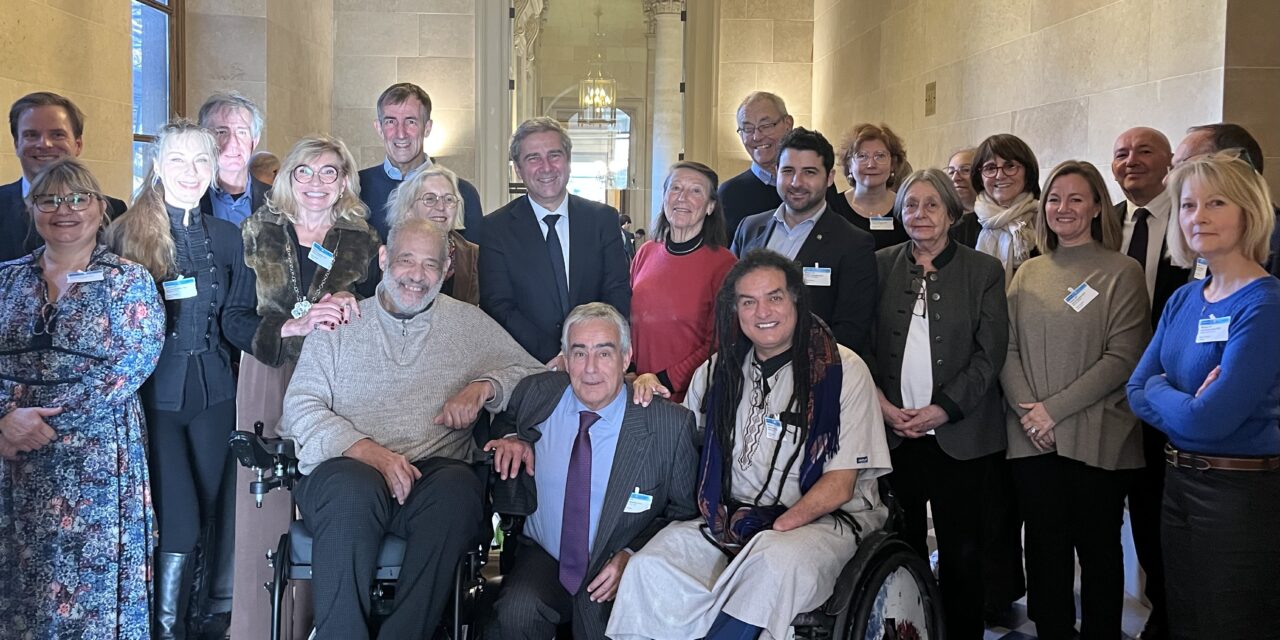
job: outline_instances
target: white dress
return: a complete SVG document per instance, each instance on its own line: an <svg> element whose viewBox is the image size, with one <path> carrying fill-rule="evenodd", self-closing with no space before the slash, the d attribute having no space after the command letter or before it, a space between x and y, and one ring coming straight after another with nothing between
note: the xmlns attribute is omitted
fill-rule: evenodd
<svg viewBox="0 0 1280 640"><path fill-rule="evenodd" d="M765 628L764 638L783 638L795 615L817 608L830 596L840 572L857 550L854 532L828 515L789 532L765 531L755 536L732 561L705 539L700 529L703 519L673 523L661 531L628 561L605 635L616 640L647 638L681 640L704 636L721 610L746 623ZM882 527L888 512L880 502L876 479L890 471L891 463L874 384L864 361L841 345L843 380L839 450L824 466L824 471L858 469L854 498L843 506L866 533ZM732 457L733 498L745 502L753 501L763 485L775 447L779 447L776 468L779 474L799 443L792 425L786 425L780 440L769 439L763 419L787 410L792 384L792 365L786 364L768 380L771 391L760 408L762 388L752 353L744 365L744 397L737 411L738 432ZM698 415L700 428L706 424L700 410L713 360L697 370L684 403ZM783 484L781 504L790 506L800 499L798 456ZM759 502L766 505L774 501L779 483L776 475Z"/></svg>

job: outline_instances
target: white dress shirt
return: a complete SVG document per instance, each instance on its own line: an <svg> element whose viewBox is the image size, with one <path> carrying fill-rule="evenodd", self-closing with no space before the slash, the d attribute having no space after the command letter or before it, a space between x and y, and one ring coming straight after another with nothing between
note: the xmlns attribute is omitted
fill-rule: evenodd
<svg viewBox="0 0 1280 640"><path fill-rule="evenodd" d="M543 207L530 197L529 202L533 211L540 230L545 240L548 234L548 228L543 219L546 215L559 213L560 217L556 223L556 228L563 255L565 272L567 277L570 273L570 254L568 202L567 193L555 210L549 210Z"/></svg>

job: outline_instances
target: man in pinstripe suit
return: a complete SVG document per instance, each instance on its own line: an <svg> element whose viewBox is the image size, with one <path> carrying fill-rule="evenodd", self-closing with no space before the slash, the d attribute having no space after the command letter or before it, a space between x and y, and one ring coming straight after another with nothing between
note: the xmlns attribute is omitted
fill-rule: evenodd
<svg viewBox="0 0 1280 640"><path fill-rule="evenodd" d="M623 381L631 356L628 322L612 307L598 302L574 308L564 323L562 346L569 372L541 372L519 383L496 430L507 435L485 446L495 452L495 466L502 479L495 491L495 511L529 514L511 572L505 577L497 603L492 636L504 639L549 640L560 625L572 624L574 639L602 639L617 587L630 556L670 521L693 519L696 457L693 445L694 416L688 410L657 397L646 406L631 402L631 390Z"/></svg>

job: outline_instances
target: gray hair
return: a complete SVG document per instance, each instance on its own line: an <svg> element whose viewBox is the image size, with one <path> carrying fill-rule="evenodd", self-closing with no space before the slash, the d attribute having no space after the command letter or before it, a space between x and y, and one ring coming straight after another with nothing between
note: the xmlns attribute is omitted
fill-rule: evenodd
<svg viewBox="0 0 1280 640"><path fill-rule="evenodd" d="M440 164L434 164L429 167L414 171L393 190L386 205L387 221L393 226L403 220L410 218L413 205L424 182L431 177L442 177L449 183L453 195L459 199L452 229L464 229L465 207L459 187L456 173Z"/></svg>
<svg viewBox="0 0 1280 640"><path fill-rule="evenodd" d="M198 122L203 127L210 128L209 122L213 115L229 108L237 108L246 110L250 115L252 136L256 140L260 139L264 123L264 117L258 106L248 98L236 91L216 92L209 96L198 111Z"/></svg>
<svg viewBox="0 0 1280 640"><path fill-rule="evenodd" d="M936 190L947 212L949 222L953 224L960 219L964 212L963 202L951 181L942 170L934 168L929 168L915 171L902 181L897 191L894 204L894 213L901 219L908 191L918 182L927 184Z"/></svg>
<svg viewBox="0 0 1280 640"><path fill-rule="evenodd" d="M513 134L509 150L509 156L512 163L518 164L521 144L525 138L532 134L546 132L554 132L558 134L566 156L571 156L572 141L563 126L553 118L545 116L540 116L522 122Z"/></svg>
<svg viewBox="0 0 1280 640"><path fill-rule="evenodd" d="M394 248L403 233L419 233L438 239L440 247L440 254L439 258L442 264L448 255L448 231L435 222L422 218L411 217L398 221L390 230L387 237L386 250L388 260L394 258Z"/></svg>
<svg viewBox="0 0 1280 640"><path fill-rule="evenodd" d="M735 112L737 121L741 124L742 112L749 105L759 101L766 101L771 103L779 113L779 117L785 117L789 115L783 98L771 92L759 91L754 91L747 95L739 105Z"/></svg>
<svg viewBox="0 0 1280 640"><path fill-rule="evenodd" d="M604 320L613 324L619 332L619 349L624 353L631 353L631 339L628 321L612 306L606 303L598 302L593 302L578 306L571 311L564 321L561 342L561 351L567 353L569 349L569 335L572 328L579 323L594 320Z"/></svg>

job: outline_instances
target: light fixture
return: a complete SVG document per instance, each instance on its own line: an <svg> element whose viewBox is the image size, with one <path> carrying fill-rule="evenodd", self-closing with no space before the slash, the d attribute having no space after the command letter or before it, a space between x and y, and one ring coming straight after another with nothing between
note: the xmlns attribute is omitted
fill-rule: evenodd
<svg viewBox="0 0 1280 640"><path fill-rule="evenodd" d="M604 73L604 48L605 36L600 27L601 10L598 5L594 13L597 22L594 51L588 65L587 75L579 82L579 106L582 112L578 121L583 124L605 124L612 125L615 121L616 97L617 81Z"/></svg>

